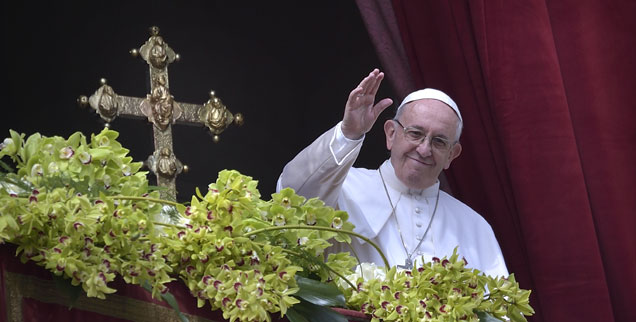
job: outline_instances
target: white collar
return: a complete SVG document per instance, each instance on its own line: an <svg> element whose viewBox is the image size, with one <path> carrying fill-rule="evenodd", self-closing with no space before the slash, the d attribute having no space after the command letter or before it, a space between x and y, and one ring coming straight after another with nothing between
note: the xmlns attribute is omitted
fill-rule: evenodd
<svg viewBox="0 0 636 322"><path fill-rule="evenodd" d="M380 171L381 170L387 185L405 195L414 196L422 196L426 198L432 197L436 197L439 189L440 183L438 179L435 184L424 189L412 189L408 187L397 178L392 164L389 159L384 162L380 167Z"/></svg>

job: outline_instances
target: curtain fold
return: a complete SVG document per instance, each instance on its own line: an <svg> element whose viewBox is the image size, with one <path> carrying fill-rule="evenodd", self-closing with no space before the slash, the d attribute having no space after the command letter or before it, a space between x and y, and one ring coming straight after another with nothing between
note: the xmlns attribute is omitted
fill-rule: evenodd
<svg viewBox="0 0 636 322"><path fill-rule="evenodd" d="M636 96L636 43L633 38L636 31L636 1L605 1L601 2L587 1L582 5L573 1L549 1L547 5L550 15L557 52L564 81L564 89L570 108L570 112L585 181L596 234L589 238L596 238L599 246L614 313L617 321L636 321L636 213L636 171L635 165L636 149L633 145L636 138L636 110L634 103Z"/></svg>
<svg viewBox="0 0 636 322"><path fill-rule="evenodd" d="M515 273L522 286L533 290L532 304L537 312L533 321L636 321L636 213L636 173L635 160L636 82L635 3L627 1L482 1L420 1L392 0L392 7L416 88L433 87L445 91L458 102L464 118L463 152L446 174L456 196L483 215L491 224L499 240L510 270ZM384 22L367 28L372 35L386 28Z"/></svg>
<svg viewBox="0 0 636 322"><path fill-rule="evenodd" d="M392 5L390 1L378 0L356 0L357 4L371 40L373 44L384 71L387 76L387 80L392 86L395 92L400 98L404 97L416 89L406 55Z"/></svg>
<svg viewBox="0 0 636 322"><path fill-rule="evenodd" d="M380 0L355 0L359 9L364 23L382 66L382 70L386 73L386 79L392 86L396 95L396 100L401 99L417 89L408 63L408 58L405 52L393 7L390 1ZM441 190L453 195L452 189L445 174L443 172L439 177ZM399 105L399 101L394 103L395 108Z"/></svg>

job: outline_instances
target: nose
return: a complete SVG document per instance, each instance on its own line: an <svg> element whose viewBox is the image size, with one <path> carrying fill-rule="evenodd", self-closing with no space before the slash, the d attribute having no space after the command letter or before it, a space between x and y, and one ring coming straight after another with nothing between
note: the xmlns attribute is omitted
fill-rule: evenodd
<svg viewBox="0 0 636 322"><path fill-rule="evenodd" d="M416 150L422 157L427 157L432 155L432 149L430 141L428 137L426 137L417 145Z"/></svg>

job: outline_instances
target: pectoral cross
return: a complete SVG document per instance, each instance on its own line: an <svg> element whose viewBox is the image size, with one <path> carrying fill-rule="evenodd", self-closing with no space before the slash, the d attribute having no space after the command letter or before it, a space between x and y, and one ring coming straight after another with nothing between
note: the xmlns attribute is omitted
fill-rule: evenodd
<svg viewBox="0 0 636 322"><path fill-rule="evenodd" d="M405 260L405 264L403 265L397 265L397 267L403 269L408 270L412 270L413 268L413 262L410 257L407 257Z"/></svg>
<svg viewBox="0 0 636 322"><path fill-rule="evenodd" d="M175 101L169 90L168 73L168 64L179 60L179 56L167 44L159 33L159 27L150 27L150 38L138 49L134 49L129 52L135 57L141 56L149 65L151 90L145 98L117 95L104 79L101 80L101 86L91 97L81 96L78 100L81 106L90 105L106 123L107 127L117 116L137 118L144 118L153 124L155 152L144 162L157 178L157 185L168 189L160 191L162 198L176 201L176 177L182 172L186 172L188 167L178 160L173 151L172 124L177 123L192 125L206 126L213 135L214 142L219 142L219 135L233 122L240 126L243 122L243 118L240 113L233 115L215 94L214 90L210 92L210 98L205 104L201 105L182 103Z"/></svg>

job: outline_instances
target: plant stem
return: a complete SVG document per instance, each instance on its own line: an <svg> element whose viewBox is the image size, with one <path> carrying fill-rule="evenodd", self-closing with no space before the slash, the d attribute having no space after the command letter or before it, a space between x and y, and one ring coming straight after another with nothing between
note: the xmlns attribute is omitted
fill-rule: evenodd
<svg viewBox="0 0 636 322"><path fill-rule="evenodd" d="M153 202L157 203L170 205L176 207L180 204L178 203L162 199L153 198L145 197L125 196L119 195L115 195L117 196L110 196L110 198L124 200L137 200Z"/></svg>
<svg viewBox="0 0 636 322"><path fill-rule="evenodd" d="M170 227L180 229L186 229L186 227L184 226L182 226L171 224L160 222L153 221L153 224L156 225Z"/></svg>
<svg viewBox="0 0 636 322"><path fill-rule="evenodd" d="M324 266L330 271L339 277L343 280L348 284L350 285L353 290L356 290L356 286L351 282L344 276L335 270L333 269L328 265L323 263ZM282 251L299 257L303 256L299 253L292 250L290 250L282 248Z"/></svg>
<svg viewBox="0 0 636 322"><path fill-rule="evenodd" d="M369 239L357 233L350 231L342 230L329 227L316 226L294 225L288 225L284 226L276 226L264 228L256 230L249 232L244 235L246 237L257 234L270 231L282 230L287 229L298 229L317 230L332 231L330 232L342 233L357 237L368 243L373 246L380 255L387 269L390 267L388 261L383 253L378 246Z"/></svg>

